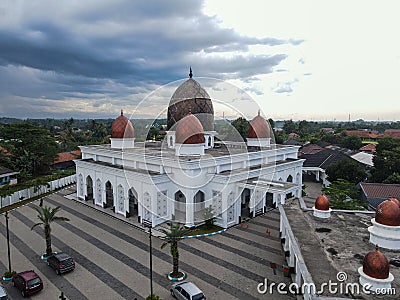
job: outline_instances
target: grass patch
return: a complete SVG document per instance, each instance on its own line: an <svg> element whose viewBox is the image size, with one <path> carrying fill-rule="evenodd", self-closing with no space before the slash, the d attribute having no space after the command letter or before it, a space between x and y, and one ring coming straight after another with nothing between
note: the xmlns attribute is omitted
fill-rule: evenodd
<svg viewBox="0 0 400 300"><path fill-rule="evenodd" d="M225 229L216 225L211 226L213 227L208 227L205 225L201 225L197 227L190 230L187 235L189 236L193 235L206 234L215 232Z"/></svg>

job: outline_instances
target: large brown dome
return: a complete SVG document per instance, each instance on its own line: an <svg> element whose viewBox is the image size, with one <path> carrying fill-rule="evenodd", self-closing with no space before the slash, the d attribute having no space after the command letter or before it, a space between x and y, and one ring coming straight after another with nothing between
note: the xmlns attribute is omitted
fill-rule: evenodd
<svg viewBox="0 0 400 300"><path fill-rule="evenodd" d="M189 79L180 85L176 90L172 96L169 104L167 118L167 127L169 131L174 125L176 123L187 115L189 111L199 119L205 131L214 131L214 114L212 102L208 94L197 81L192 78L192 73L190 69Z"/></svg>
<svg viewBox="0 0 400 300"><path fill-rule="evenodd" d="M121 115L113 122L111 130L111 138L134 138L134 128L132 124L128 118L123 115L123 111L121 109Z"/></svg>
<svg viewBox="0 0 400 300"><path fill-rule="evenodd" d="M325 211L329 210L329 202L328 198L324 195L321 195L316 199L315 204L315 208L319 210L323 210Z"/></svg>
<svg viewBox="0 0 400 300"><path fill-rule="evenodd" d="M384 225L391 226L400 226L400 209L398 205L393 201L389 200L385 200L377 206L376 210L375 219L376 222Z"/></svg>
<svg viewBox="0 0 400 300"><path fill-rule="evenodd" d="M248 138L256 138L254 139L261 138L269 138L271 137L270 128L267 121L262 117L258 114L257 116L253 118L249 125L248 134Z"/></svg>
<svg viewBox="0 0 400 300"><path fill-rule="evenodd" d="M204 138L204 131L202 125L196 116L189 114L179 121L176 126L176 143L181 144L204 144L205 139Z"/></svg>
<svg viewBox="0 0 400 300"><path fill-rule="evenodd" d="M364 258L363 263L363 272L367 275L374 278L379 279L387 279L389 276L389 265L388 261L384 255L379 250L377 245L375 251L372 251L367 254Z"/></svg>

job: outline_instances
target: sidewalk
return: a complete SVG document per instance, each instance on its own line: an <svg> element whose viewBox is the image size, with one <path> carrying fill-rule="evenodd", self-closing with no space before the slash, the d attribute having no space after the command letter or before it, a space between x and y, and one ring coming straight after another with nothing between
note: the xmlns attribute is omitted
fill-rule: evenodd
<svg viewBox="0 0 400 300"><path fill-rule="evenodd" d="M136 217L127 218L119 214L114 213L110 208L103 208L100 206L96 205L89 201L84 201L77 198L76 189L76 185L74 185L56 193L62 194L65 198L75 201L80 204L89 207L120 221L124 222L137 229L144 232L149 233L149 229L138 222ZM152 228L152 236L161 238L165 235L156 228Z"/></svg>

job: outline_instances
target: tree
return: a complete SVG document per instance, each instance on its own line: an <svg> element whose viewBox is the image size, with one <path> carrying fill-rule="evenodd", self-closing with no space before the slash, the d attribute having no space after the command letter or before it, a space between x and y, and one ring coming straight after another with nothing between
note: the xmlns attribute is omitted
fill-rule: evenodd
<svg viewBox="0 0 400 300"><path fill-rule="evenodd" d="M40 221L39 223L34 224L31 228L32 231L36 226L44 225L44 235L46 243L46 257L50 256L53 253L51 243L51 229L50 224L53 222L65 221L69 221L69 219L68 218L56 216L57 212L60 210L60 206L58 206L54 208L51 208L46 206L40 208L34 207L38 214L37 217Z"/></svg>
<svg viewBox="0 0 400 300"><path fill-rule="evenodd" d="M169 231L168 231L164 229L160 229L161 232L165 235L164 237L165 241L161 246L161 248L163 248L168 244L170 244L170 252L172 256L173 260L173 270L171 274L169 275L172 277L179 277L179 256L178 241L182 239L182 238L190 231L183 226L182 226L178 223L173 224L171 222Z"/></svg>
<svg viewBox="0 0 400 300"><path fill-rule="evenodd" d="M286 120L283 125L283 129L286 134L289 134L296 131L297 129L297 127L295 123L291 120Z"/></svg>
<svg viewBox="0 0 400 300"><path fill-rule="evenodd" d="M248 134L249 124L249 122L244 118L240 117L231 122L231 125L235 128L242 138L244 140L246 140Z"/></svg>
<svg viewBox="0 0 400 300"><path fill-rule="evenodd" d="M396 178L393 175L394 173L400 174L400 140L396 140L392 138L382 138L376 148L376 153L373 159L374 167L371 171L372 177L373 182L382 182L389 178L390 182L391 181Z"/></svg>
<svg viewBox="0 0 400 300"><path fill-rule="evenodd" d="M340 179L343 179L350 182L354 184L364 180L366 177L366 172L362 166L357 162L352 159L348 158L344 158L335 163L331 164L326 167L326 172L328 176L328 179L331 183Z"/></svg>
<svg viewBox="0 0 400 300"><path fill-rule="evenodd" d="M362 148L362 142L360 137L355 135L350 135L343 138L342 145L346 148L353 150L358 150L361 146Z"/></svg>
<svg viewBox="0 0 400 300"><path fill-rule="evenodd" d="M48 172L50 164L53 162L58 152L58 147L55 140L46 129L25 123L13 124L0 125L1 138L5 148L9 151L12 164L15 171L21 171L22 175L26 174L36 176Z"/></svg>
<svg viewBox="0 0 400 300"><path fill-rule="evenodd" d="M342 179L337 179L339 180L333 182L329 187L324 187L322 190L329 198L330 207L335 209L358 210L363 210L368 206L360 202L357 198L360 192L356 188L356 186L352 183Z"/></svg>

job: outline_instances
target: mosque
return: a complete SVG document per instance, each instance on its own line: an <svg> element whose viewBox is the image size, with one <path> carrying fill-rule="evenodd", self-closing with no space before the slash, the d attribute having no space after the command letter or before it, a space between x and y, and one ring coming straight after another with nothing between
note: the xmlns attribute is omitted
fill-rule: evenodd
<svg viewBox="0 0 400 300"><path fill-rule="evenodd" d="M302 170L303 160L296 157L300 146L288 146L275 144L267 121L259 113L251 120L246 142L228 141L220 140L214 128L214 113L213 102L206 90L195 80L190 69L189 78L176 89L169 102L167 117L167 134L163 141L135 142L134 127L128 118L121 113L112 124L111 144L81 146L82 159L76 161L77 187L77 195L79 199L89 201L99 207L108 209L127 218L134 218L140 223L155 226L167 221L175 221L190 227L202 224L211 211L215 219L215 224L225 228L232 226L285 202L290 197L301 197L302 187Z"/></svg>

